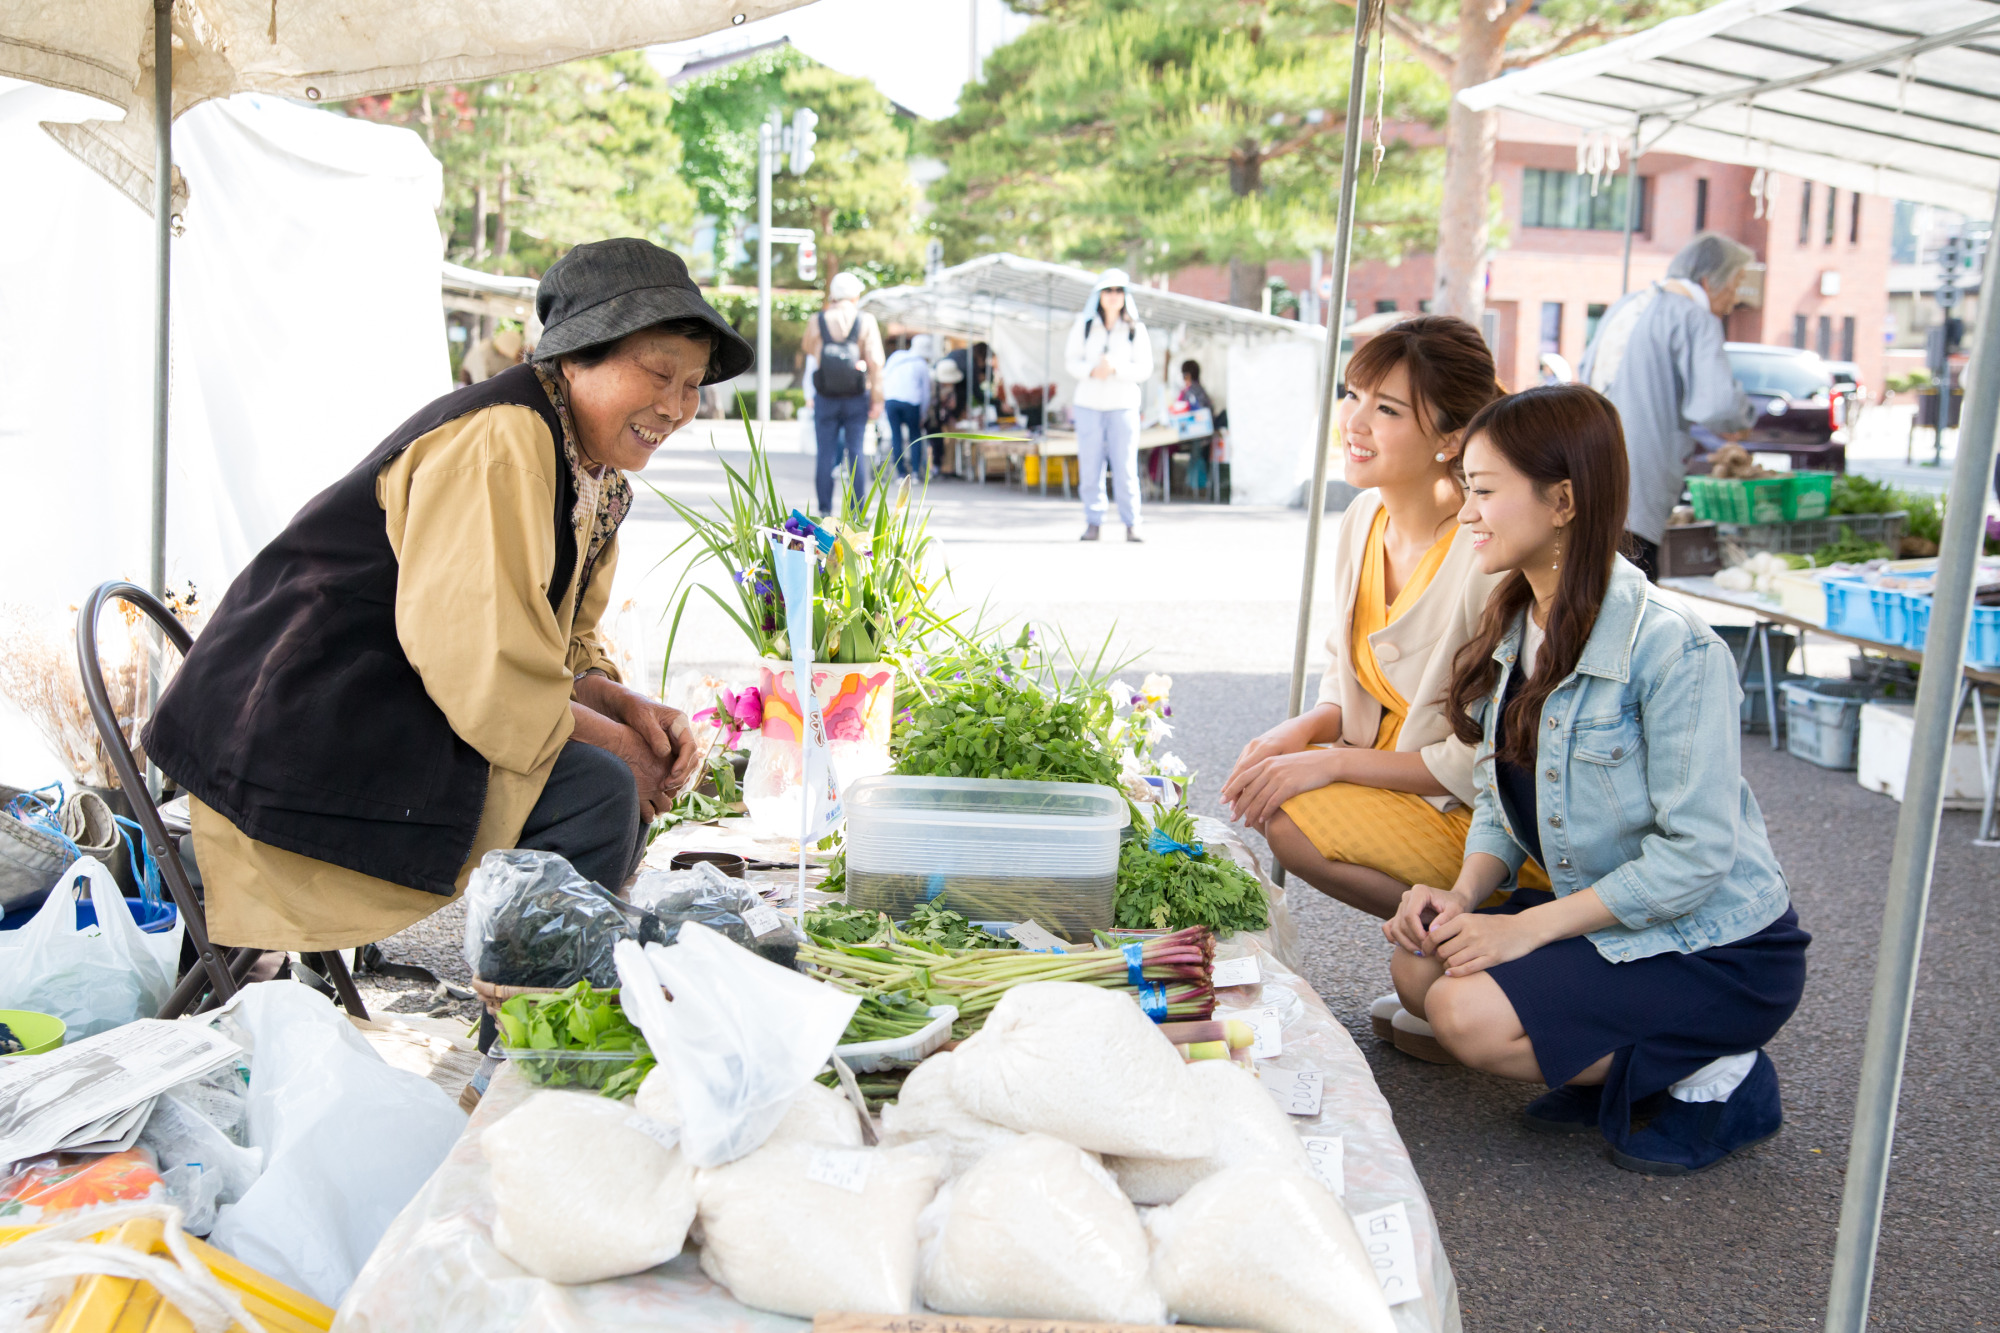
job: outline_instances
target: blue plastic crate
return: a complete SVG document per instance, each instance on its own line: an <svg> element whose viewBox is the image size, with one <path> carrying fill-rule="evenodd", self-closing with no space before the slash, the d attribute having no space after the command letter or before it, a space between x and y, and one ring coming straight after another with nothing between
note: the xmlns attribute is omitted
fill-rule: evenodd
<svg viewBox="0 0 2000 1333"><path fill-rule="evenodd" d="M1974 606L1967 634L1965 665L1973 667L1992 667L2000 664L2000 607ZM1932 606L1932 597L1919 594L1902 594L1907 610L1907 623L1902 641L1909 648L1920 651L1924 648Z"/></svg>
<svg viewBox="0 0 2000 1333"><path fill-rule="evenodd" d="M1826 600L1826 628L1832 632L1885 642L1903 642L1903 637L1889 638L1882 617L1882 602L1869 594L1886 591L1872 588L1859 580L1827 579L1823 581Z"/></svg>
<svg viewBox="0 0 2000 1333"><path fill-rule="evenodd" d="M1880 692L1873 682L1805 677L1780 683L1786 720L1786 746L1790 753L1822 767L1838 770L1855 769L1861 707Z"/></svg>

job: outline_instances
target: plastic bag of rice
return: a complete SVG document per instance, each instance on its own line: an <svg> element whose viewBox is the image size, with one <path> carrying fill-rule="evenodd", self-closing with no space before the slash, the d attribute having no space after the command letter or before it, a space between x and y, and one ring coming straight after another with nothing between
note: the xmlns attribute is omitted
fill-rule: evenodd
<svg viewBox="0 0 2000 1333"><path fill-rule="evenodd" d="M1264 1163L1225 1169L1194 1185L1176 1204L1151 1210L1144 1220L1152 1242L1152 1279L1174 1315L1183 1322L1256 1329L1266 1333L1393 1333L1392 1316L1358 1234L1336 1197L1311 1177Z"/></svg>
<svg viewBox="0 0 2000 1333"><path fill-rule="evenodd" d="M945 1186L920 1220L923 1300L932 1310L953 1314L1157 1325L1165 1323L1166 1306L1150 1283L1148 1242L1136 1211L1095 1158L1073 1145L1042 1135L1026 1135L989 1153L961 1178Z"/></svg>
<svg viewBox="0 0 2000 1333"><path fill-rule="evenodd" d="M917 1267L917 1218L934 1194L943 1163L939 1155L918 1146L873 1150L794 1141L770 1143L730 1164L700 1172L701 1269L747 1306L808 1319L820 1311L905 1315L912 1309Z"/></svg>
<svg viewBox="0 0 2000 1333"><path fill-rule="evenodd" d="M766 1142L801 1140L859 1146L864 1142L858 1114L845 1094L812 1081L794 1097L792 1105ZM637 1110L667 1125L678 1127L682 1119L668 1068L657 1065L642 1083L633 1103Z"/></svg>
<svg viewBox="0 0 2000 1333"><path fill-rule="evenodd" d="M924 1140L946 1157L946 1176L952 1179L964 1173L991 1150L1020 1139L1019 1132L976 1117L959 1105L952 1092L952 1052L939 1052L926 1059L908 1075L895 1102L881 1107L881 1143L885 1148Z"/></svg>
<svg viewBox="0 0 2000 1333"><path fill-rule="evenodd" d="M998 1003L981 1031L959 1046L951 1063L954 1100L977 1117L1023 1132L1044 1133L1096 1152L1146 1158L1197 1158L1213 1152L1214 1136L1181 1057L1128 995L1078 983L1040 982L1013 987Z"/></svg>
<svg viewBox="0 0 2000 1333"><path fill-rule="evenodd" d="M1214 1152L1204 1157L1181 1160L1110 1157L1105 1162L1126 1194L1136 1205L1172 1204L1198 1182L1228 1167L1264 1162L1312 1177L1311 1162L1289 1118L1255 1074L1228 1060L1203 1060L1188 1064L1189 1081L1202 1102L1215 1137Z"/></svg>
<svg viewBox="0 0 2000 1333"><path fill-rule="evenodd" d="M490 1166L496 1215L492 1230L495 1246L509 1259L540 1278L563 1283L584 1283L641 1272L678 1256L696 1212L695 1171L673 1144L677 1132L623 1103L585 1092L540 1091L482 1133L481 1146Z"/></svg>

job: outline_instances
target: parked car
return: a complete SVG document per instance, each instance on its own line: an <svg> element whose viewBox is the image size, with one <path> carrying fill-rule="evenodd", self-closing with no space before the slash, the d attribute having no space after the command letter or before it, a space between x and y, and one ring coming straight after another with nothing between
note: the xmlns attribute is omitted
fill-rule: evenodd
<svg viewBox="0 0 2000 1333"><path fill-rule="evenodd" d="M1754 453L1788 454L1794 468L1844 472L1850 395L1830 363L1812 352L1774 345L1730 342L1724 345L1735 376L1759 414L1742 446ZM1709 464L1705 455L1690 461L1690 472L1706 473ZM1711 450L1714 446L1705 431L1696 435Z"/></svg>
<svg viewBox="0 0 2000 1333"><path fill-rule="evenodd" d="M1869 401L1868 386L1860 379L1858 365L1850 361L1829 361L1824 362L1834 378L1836 388L1850 399L1849 418L1851 422L1855 408Z"/></svg>

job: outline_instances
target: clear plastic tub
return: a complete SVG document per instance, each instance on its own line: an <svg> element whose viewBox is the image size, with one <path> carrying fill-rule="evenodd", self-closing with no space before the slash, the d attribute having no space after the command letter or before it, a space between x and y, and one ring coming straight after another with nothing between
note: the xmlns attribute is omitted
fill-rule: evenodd
<svg viewBox="0 0 2000 1333"><path fill-rule="evenodd" d="M900 1064L914 1064L939 1050L950 1040L952 1027L959 1015L957 1007L949 1005L930 1006L931 1023L908 1036L869 1042L844 1044L836 1047L834 1053L856 1073L870 1073L892 1068Z"/></svg>
<svg viewBox="0 0 2000 1333"><path fill-rule="evenodd" d="M1121 792L1095 784L894 776L859 780L846 791L846 886L849 906L882 911L901 921L919 904L932 899L972 920L1033 921L1070 940L1088 939L1091 931L1111 927L1121 833L1129 822L1129 805Z"/></svg>
<svg viewBox="0 0 2000 1333"><path fill-rule="evenodd" d="M495 1044L502 1058L515 1063L530 1081L538 1085L569 1088L584 1091L601 1091L612 1078L627 1071L648 1054L646 1050L612 1051L580 1049L549 1049L517 1048Z"/></svg>

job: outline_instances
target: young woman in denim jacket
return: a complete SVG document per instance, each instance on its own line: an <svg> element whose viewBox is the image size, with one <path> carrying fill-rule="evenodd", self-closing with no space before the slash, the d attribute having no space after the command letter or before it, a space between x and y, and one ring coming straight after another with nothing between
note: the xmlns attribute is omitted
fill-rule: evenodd
<svg viewBox="0 0 2000 1333"><path fill-rule="evenodd" d="M1762 1048L1794 1012L1803 989L1808 935L1799 927L1757 803L1739 769L1738 681L1733 657L1706 624L1652 590L1639 570L1616 553L1627 505L1627 463L1618 416L1607 400L1582 385L1534 388L1493 403L1467 426L1465 523L1484 571L1507 574L1456 664L1446 709L1459 736L1476 744L1476 810L1454 887L1412 886L1384 933L1398 947L1391 968L1405 1007L1429 1020L1439 1041L1465 1065L1551 1088L1524 1111L1529 1128L1550 1132L1601 1131L1618 1166L1661 1175L1702 1169L1775 1134L1783 1121L1776 1071ZM1554 891L1519 890L1502 907L1477 907L1530 857L1547 868Z"/></svg>

